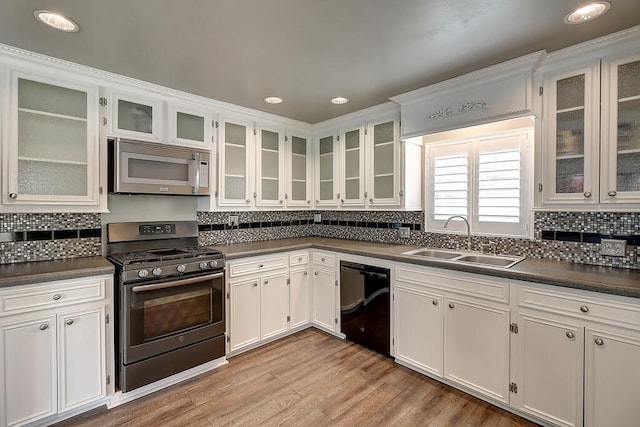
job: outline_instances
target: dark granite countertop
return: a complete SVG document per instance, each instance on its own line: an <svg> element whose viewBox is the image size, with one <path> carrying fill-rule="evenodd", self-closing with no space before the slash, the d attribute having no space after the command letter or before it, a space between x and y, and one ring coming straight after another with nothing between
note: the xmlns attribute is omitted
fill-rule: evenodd
<svg viewBox="0 0 640 427"><path fill-rule="evenodd" d="M0 288L43 282L46 282L107 274L114 274L114 266L104 258L99 256L60 260L46 261L38 261L22 263L6 264L0 265Z"/></svg>
<svg viewBox="0 0 640 427"><path fill-rule="evenodd" d="M219 246L229 260L250 256L255 256L278 252L313 248L378 258L393 261L489 275L493 276L585 290L631 297L640 298L640 270L635 270L529 258L508 269L477 265L472 265L402 254L420 246L388 244L362 241L313 237L311 238L298 238L225 245Z"/></svg>

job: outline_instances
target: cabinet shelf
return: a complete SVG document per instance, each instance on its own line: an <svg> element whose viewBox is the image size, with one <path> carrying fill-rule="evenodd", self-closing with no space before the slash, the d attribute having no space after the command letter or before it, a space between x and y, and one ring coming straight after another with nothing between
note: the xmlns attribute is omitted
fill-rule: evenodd
<svg viewBox="0 0 640 427"><path fill-rule="evenodd" d="M566 160L583 158L585 157L584 154L575 154L571 155L562 155L556 156L556 160Z"/></svg>
<svg viewBox="0 0 640 427"><path fill-rule="evenodd" d="M640 100L640 95L635 95L637 96L632 96L618 99L618 103Z"/></svg>
<svg viewBox="0 0 640 427"><path fill-rule="evenodd" d="M627 149L619 150L618 149L617 154L635 154L640 153L640 148L635 148L637 149Z"/></svg>
<svg viewBox="0 0 640 427"><path fill-rule="evenodd" d="M578 111L586 109L585 108L585 106L575 106L577 107L573 107L562 109L560 109L556 110L556 114L560 114L562 113Z"/></svg>
<svg viewBox="0 0 640 427"><path fill-rule="evenodd" d="M88 165L88 162L75 161L69 160L62 160L54 159L40 158L20 156L19 155L18 160L23 161L28 161L46 163L59 164L80 165L84 166Z"/></svg>
<svg viewBox="0 0 640 427"><path fill-rule="evenodd" d="M57 118L66 120L70 120L83 122L87 122L87 118L66 115L37 110L22 108L18 108L19 112L37 115Z"/></svg>

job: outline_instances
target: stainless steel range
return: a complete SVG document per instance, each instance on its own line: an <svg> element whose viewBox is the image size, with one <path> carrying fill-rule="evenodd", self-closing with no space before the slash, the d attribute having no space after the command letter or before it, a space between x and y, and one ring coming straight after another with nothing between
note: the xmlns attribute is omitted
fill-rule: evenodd
<svg viewBox="0 0 640 427"><path fill-rule="evenodd" d="M198 227L195 221L174 222L116 223L107 224L107 257L116 267L115 289L117 318L116 356L119 364L118 387L126 392L212 360L223 357L225 353L224 338L225 329L224 296L225 289L224 274L225 263L224 254L215 248L198 246Z"/></svg>

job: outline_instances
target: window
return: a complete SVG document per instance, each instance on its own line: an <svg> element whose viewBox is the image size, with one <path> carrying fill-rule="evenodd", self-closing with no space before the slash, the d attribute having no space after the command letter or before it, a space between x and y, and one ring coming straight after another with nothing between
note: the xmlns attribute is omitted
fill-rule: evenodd
<svg viewBox="0 0 640 427"><path fill-rule="evenodd" d="M533 125L524 128L501 130L494 124L475 128L473 132L466 128L465 133L475 135L458 137L455 131L440 135L441 140L434 136L426 137L426 207L425 211L427 230L441 232L447 219L456 215L464 217L470 222L472 234L526 237L529 233L531 200L532 196L531 188ZM466 226L462 220L452 220L446 231L466 232Z"/></svg>

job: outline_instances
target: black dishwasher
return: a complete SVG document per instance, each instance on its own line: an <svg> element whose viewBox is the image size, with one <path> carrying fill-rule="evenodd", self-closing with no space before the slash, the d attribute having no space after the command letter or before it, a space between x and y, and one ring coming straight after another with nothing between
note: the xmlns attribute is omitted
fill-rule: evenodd
<svg viewBox="0 0 640 427"><path fill-rule="evenodd" d="M341 331L345 334L347 339L351 340L385 355L389 355L390 345L390 269L349 262L340 261L340 291Z"/></svg>

